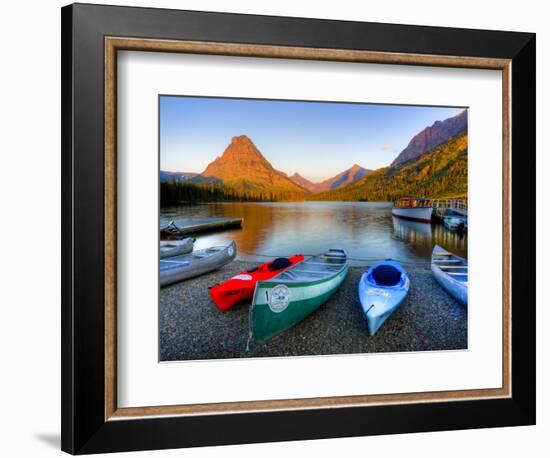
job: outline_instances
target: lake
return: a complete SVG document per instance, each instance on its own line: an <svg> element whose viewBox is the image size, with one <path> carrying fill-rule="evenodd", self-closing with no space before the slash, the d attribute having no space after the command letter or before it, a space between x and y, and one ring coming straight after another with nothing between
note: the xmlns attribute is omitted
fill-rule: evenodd
<svg viewBox="0 0 550 458"><path fill-rule="evenodd" d="M446 230L442 224L431 224L411 222L391 217L392 204L383 202L278 202L274 203L213 203L162 208L160 214L161 225L173 220L206 217L244 217L243 228L197 235L196 249L225 243L234 239L238 248L237 259L248 261L265 261L269 258L301 254L307 255L321 253L332 247L343 247L349 255L351 265L368 265L377 260L391 258L406 264L428 265L433 247L437 244L463 257L467 257L467 235L460 235Z"/></svg>

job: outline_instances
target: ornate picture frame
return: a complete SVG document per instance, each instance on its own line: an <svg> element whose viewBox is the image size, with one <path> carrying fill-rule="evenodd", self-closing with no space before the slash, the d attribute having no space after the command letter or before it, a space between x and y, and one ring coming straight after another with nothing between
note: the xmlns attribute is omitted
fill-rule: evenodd
<svg viewBox="0 0 550 458"><path fill-rule="evenodd" d="M62 450L75 454L338 437L535 424L535 34L245 15L75 4L62 8ZM500 388L355 396L119 408L117 402L117 63L117 52L122 51L159 52L439 67L490 69L502 71L502 229L503 233L502 266L502 384Z"/></svg>

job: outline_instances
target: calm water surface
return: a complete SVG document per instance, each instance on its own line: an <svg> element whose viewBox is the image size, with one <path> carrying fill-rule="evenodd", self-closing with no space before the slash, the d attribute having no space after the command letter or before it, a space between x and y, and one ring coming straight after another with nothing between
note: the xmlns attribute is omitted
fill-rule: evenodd
<svg viewBox="0 0 550 458"><path fill-rule="evenodd" d="M425 264L429 261L433 247L437 244L463 257L467 257L467 236L450 232L441 224L428 224L404 221L391 216L392 203L354 202L287 202L283 203L217 203L161 208L161 225L171 220L210 217L244 217L243 228L198 235L195 248L202 248L223 243L234 239L238 248L237 259L249 261L266 261L268 257L288 256L295 254L316 254L337 246L343 247L347 252L352 265L366 265L380 259L390 258L409 264Z"/></svg>

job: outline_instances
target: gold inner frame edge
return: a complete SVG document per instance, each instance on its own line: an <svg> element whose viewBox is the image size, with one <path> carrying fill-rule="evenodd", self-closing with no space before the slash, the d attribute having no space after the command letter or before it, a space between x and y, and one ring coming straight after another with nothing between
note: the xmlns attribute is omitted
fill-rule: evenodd
<svg viewBox="0 0 550 458"><path fill-rule="evenodd" d="M511 60L490 58L398 53L352 50L188 41L114 37L104 37L104 171L105 261L104 272L105 352L104 409L106 421L126 420L150 417L204 415L292 410L361 407L379 405L509 398L512 392L511 375L511 209ZM117 408L117 368L116 257L117 235L116 215L117 209L117 147L116 143L117 83L117 52L120 50L151 52L167 52L195 54L365 63L487 69L500 70L502 74L502 133L503 233L502 350L502 376L503 384L502 388L386 394L236 402Z"/></svg>

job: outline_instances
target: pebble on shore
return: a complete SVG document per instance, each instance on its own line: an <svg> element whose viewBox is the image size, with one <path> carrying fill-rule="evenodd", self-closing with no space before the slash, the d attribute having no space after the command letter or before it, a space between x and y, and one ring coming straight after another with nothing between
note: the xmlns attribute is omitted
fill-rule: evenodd
<svg viewBox="0 0 550 458"><path fill-rule="evenodd" d="M433 278L430 269L416 267L408 269L411 282L409 294L405 302L384 324L374 337L369 335L367 325L360 308L357 290L358 281L365 268L351 267L347 279L334 296L311 315L293 327L263 344L251 341L247 352L247 342L249 335L249 303L243 303L224 313L216 308L208 293L208 287L223 281L255 264L235 260L218 271L160 289L160 361L173 361L234 358L321 355L363 353L467 349L467 310L443 291Z"/></svg>

